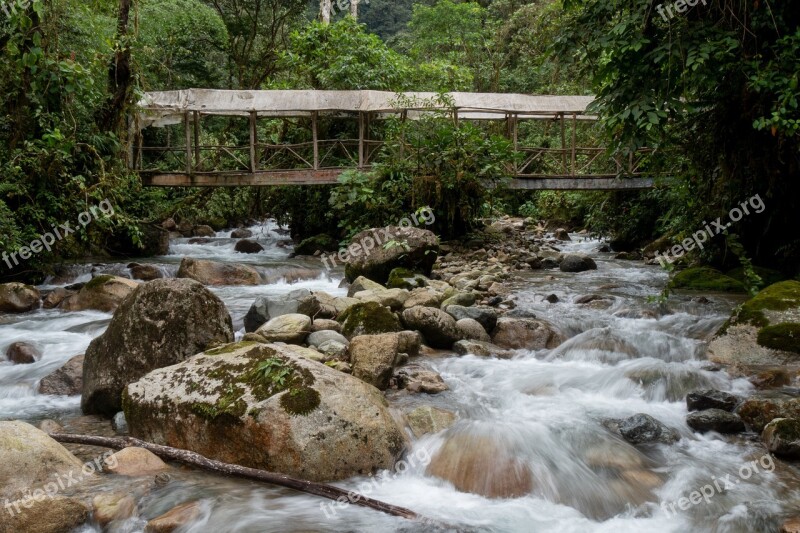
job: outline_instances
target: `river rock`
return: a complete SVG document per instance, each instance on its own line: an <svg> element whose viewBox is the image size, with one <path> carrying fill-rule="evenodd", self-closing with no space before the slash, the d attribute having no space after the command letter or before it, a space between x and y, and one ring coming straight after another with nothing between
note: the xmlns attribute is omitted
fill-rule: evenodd
<svg viewBox="0 0 800 533"><path fill-rule="evenodd" d="M83 386L83 368L85 355L81 354L72 358L62 367L45 377L40 381L38 390L40 394L64 396L74 396L82 394Z"/></svg>
<svg viewBox="0 0 800 533"><path fill-rule="evenodd" d="M84 465L60 444L40 430L29 424L18 421L0 421L0 498L13 500L22 496L23 491L41 488L47 483L55 481L57 474L67 474L71 471L78 476ZM0 523L7 520L5 515ZM4 515L7 511L2 509Z"/></svg>
<svg viewBox="0 0 800 533"><path fill-rule="evenodd" d="M41 501L34 501L26 502L25 507L20 507L21 513L14 513L12 517L4 516L0 524L0 533L70 533L85 523L89 517L89 508L78 499L57 496L52 499L46 498ZM4 509L4 515L8 514Z"/></svg>
<svg viewBox="0 0 800 533"><path fill-rule="evenodd" d="M506 350L488 342L472 340L460 340L453 345L452 350L460 355L471 355L487 357L495 356L496 357L505 359L511 357L511 353Z"/></svg>
<svg viewBox="0 0 800 533"><path fill-rule="evenodd" d="M773 453L777 456L787 459L794 460L800 459L800 420L796 419L779 418L770 422L765 428L762 434L762 439L769 452Z"/></svg>
<svg viewBox="0 0 800 533"><path fill-rule="evenodd" d="M562 241L571 241L571 238L567 230L563 228L559 228L554 231L554 237L559 240Z"/></svg>
<svg viewBox="0 0 800 533"><path fill-rule="evenodd" d="M409 309L415 307L432 307L439 308L443 298L443 294L431 288L419 288L411 291L410 295L403 305L404 309Z"/></svg>
<svg viewBox="0 0 800 533"><path fill-rule="evenodd" d="M466 292L455 292L449 296L447 291L445 294L445 298L440 307L445 310L449 306L456 306L469 307L475 304L476 298L475 294Z"/></svg>
<svg viewBox="0 0 800 533"><path fill-rule="evenodd" d="M400 336L396 332L387 334L358 336L352 339L349 350L353 376L372 385L381 390L387 389L400 353Z"/></svg>
<svg viewBox="0 0 800 533"><path fill-rule="evenodd" d="M525 318L500 318L491 335L493 343L503 348L536 350L556 348L563 341L562 337L547 323L541 320Z"/></svg>
<svg viewBox="0 0 800 533"><path fill-rule="evenodd" d="M738 415L719 409L708 409L706 410L693 412L688 415L686 419L687 424L693 429L700 432L714 431L719 433L728 434L739 433L745 431L745 426L743 421Z"/></svg>
<svg viewBox="0 0 800 533"><path fill-rule="evenodd" d="M150 281L163 278L164 276L160 269L153 265L144 265L136 263L132 263L127 266L131 273L131 277L136 280L146 281Z"/></svg>
<svg viewBox="0 0 800 533"><path fill-rule="evenodd" d="M560 271L565 272L574 273L597 269L597 265L593 259L583 254L566 254L560 264Z"/></svg>
<svg viewBox="0 0 800 533"><path fill-rule="evenodd" d="M717 390L702 390L695 391L687 395L686 399L688 411L699 411L713 408L731 412L735 409L737 405L741 400L739 397L729 393Z"/></svg>
<svg viewBox="0 0 800 533"><path fill-rule="evenodd" d="M351 297L335 297L327 293L320 291L316 291L312 293L319 306L319 311L315 314L315 318L332 319L339 317L348 309L354 305L362 302Z"/></svg>
<svg viewBox="0 0 800 533"><path fill-rule="evenodd" d="M474 340L488 342L492 339L480 323L473 319L469 318L465 318L457 321L456 326L462 340Z"/></svg>
<svg viewBox="0 0 800 533"><path fill-rule="evenodd" d="M461 340L461 336L454 318L442 310L430 307L417 307L410 309L403 310L402 316L403 322L408 329L420 331L424 337L428 345L435 348L440 348L449 349L456 341Z"/></svg>
<svg viewBox="0 0 800 533"><path fill-rule="evenodd" d="M169 469L169 466L153 453L143 448L135 447L129 447L121 450L106 458L103 471L113 474L132 477L153 475Z"/></svg>
<svg viewBox="0 0 800 533"><path fill-rule="evenodd" d="M341 333L341 324L335 320L329 319L315 319L312 324L312 332L325 331L333 331Z"/></svg>
<svg viewBox="0 0 800 533"><path fill-rule="evenodd" d="M405 389L411 392L416 393L437 394L450 389L439 374L428 368L421 365L412 364L414 365L407 365L397 369L392 379L399 389Z"/></svg>
<svg viewBox="0 0 800 533"><path fill-rule="evenodd" d="M355 297L356 294L365 291L379 291L386 290L386 287L364 276L360 276L353 281L352 281L348 290L348 297Z"/></svg>
<svg viewBox="0 0 800 533"><path fill-rule="evenodd" d="M356 293L355 298L362 302L367 302L372 301L396 311L402 309L405 302L411 294L407 291L402 289L383 289L379 291L363 291Z"/></svg>
<svg viewBox="0 0 800 533"><path fill-rule="evenodd" d="M262 296L257 298L244 318L245 331L250 332L255 331L270 319L289 314L302 314L312 317L317 315L321 308L320 300L307 289L297 289L285 294Z"/></svg>
<svg viewBox="0 0 800 533"><path fill-rule="evenodd" d="M42 302L42 307L45 309L52 309L57 307L67 298L76 293L74 292L62 287L57 287L48 293Z"/></svg>
<svg viewBox="0 0 800 533"><path fill-rule="evenodd" d="M144 533L172 533L180 531L199 518L201 514L201 505L196 501L183 504L175 507L169 511L149 521L145 526Z"/></svg>
<svg viewBox="0 0 800 533"><path fill-rule="evenodd" d="M453 413L449 411L430 406L421 406L406 414L406 419L413 434L418 438L420 438L425 435L438 433L450 427L455 423L457 416Z"/></svg>
<svg viewBox="0 0 800 533"><path fill-rule="evenodd" d="M137 505L135 499L129 494L122 492L115 492L97 495L92 499L93 514L93 518L103 529L115 520L125 520L132 517L136 514Z"/></svg>
<svg viewBox="0 0 800 533"><path fill-rule="evenodd" d="M59 308L66 311L81 311L90 309L105 312L114 312L125 298L137 288L139 284L129 279L108 275L98 275L87 283L75 294L65 299L60 303Z"/></svg>
<svg viewBox="0 0 800 533"><path fill-rule="evenodd" d="M217 262L184 257L177 274L177 278L187 278L195 280L205 285L216 286L248 286L259 285L262 281L261 276L255 268L245 265Z"/></svg>
<svg viewBox="0 0 800 533"><path fill-rule="evenodd" d="M496 326L498 318L498 314L494 309L486 307L470 307L455 305L450 305L442 308L457 320L468 318L473 319L480 323L483 328L487 331L493 331Z"/></svg>
<svg viewBox="0 0 800 533"><path fill-rule="evenodd" d="M140 286L123 303L114 315L105 333L91 342L87 351L84 365L82 407L85 414L99 414L110 418L122 409L120 395L127 384L135 381L154 369L176 364L214 344L233 341L232 321L223 302L214 294L197 282L186 279L165 279L152 281Z"/></svg>
<svg viewBox="0 0 800 533"><path fill-rule="evenodd" d="M231 234L231 238L236 239L247 239L252 237L254 233L250 230L245 228L240 228L233 230Z"/></svg>
<svg viewBox="0 0 800 533"><path fill-rule="evenodd" d="M407 269L403 268L395 268L390 272L387 284L387 288L396 288L408 290L412 290L416 288L424 287L428 284L429 280L427 277Z"/></svg>
<svg viewBox="0 0 800 533"><path fill-rule="evenodd" d="M125 411L132 436L156 443L193 451L217 460L281 473L314 481L330 481L371 474L378 470L392 468L406 446L403 432L394 420L380 391L358 379L302 357L295 346L238 343L200 354L175 366L156 370L129 386L125 398Z"/></svg>
<svg viewBox="0 0 800 533"><path fill-rule="evenodd" d="M307 342L309 346L317 348L324 343L332 341L338 342L346 346L349 345L349 341L344 336L337 332L332 330L313 331L308 337Z"/></svg>
<svg viewBox="0 0 800 533"><path fill-rule="evenodd" d="M212 238L216 236L216 233L213 228L207 225L197 225L193 230L193 236L197 237L201 237Z"/></svg>
<svg viewBox="0 0 800 533"><path fill-rule="evenodd" d="M25 313L37 309L40 304L40 294L38 290L31 286L20 283L12 282L13 283L0 284L0 312L9 313Z"/></svg>
<svg viewBox="0 0 800 533"><path fill-rule="evenodd" d="M637 414L622 421L619 425L619 431L624 439L634 445L650 443L658 443L671 444L679 439L678 433L651 416L646 414Z"/></svg>
<svg viewBox="0 0 800 533"><path fill-rule="evenodd" d="M457 490L480 495L485 497L502 499L523 497L531 493L534 487L532 474L528 466L518 458L492 435L474 434L466 430L454 431L459 428L453 428L446 433L444 444L433 457L427 471L429 475L443 479L453 484Z"/></svg>
<svg viewBox="0 0 800 533"><path fill-rule="evenodd" d="M789 361L797 361L800 356L800 281L783 281L769 286L736 309L729 320L717 333L708 348L709 360L723 364L766 365L784 365Z"/></svg>
<svg viewBox="0 0 800 533"><path fill-rule="evenodd" d="M357 303L347 309L338 317L338 321L342 323L342 332L346 337L351 339L361 335L371 335L375 334L397 332L402 330L400 322L394 313L389 309L375 302Z"/></svg>
<svg viewBox="0 0 800 533"><path fill-rule="evenodd" d="M8 348L6 352L6 356L13 364L31 364L36 362L41 356L41 352L32 344L25 342L13 342Z"/></svg>
<svg viewBox="0 0 800 533"><path fill-rule="evenodd" d="M352 245L362 245L362 253L351 255L345 266L346 278L352 282L361 275L382 284L387 283L390 274L393 269L400 267L415 271L429 277L439 251L439 241L435 234L430 231L412 227L389 226L385 228L366 230L354 236L351 241ZM369 245L370 241L375 244L374 248Z"/></svg>
<svg viewBox="0 0 800 533"><path fill-rule="evenodd" d="M256 332L270 342L282 342L290 344L303 344L311 331L312 320L309 316L297 313L293 313L280 316L273 318L259 328Z"/></svg>
<svg viewBox="0 0 800 533"><path fill-rule="evenodd" d="M753 430L760 433L768 423L777 418L789 418L800 419L800 398L777 394L766 396L755 396L748 398L737 407L736 412Z"/></svg>
<svg viewBox="0 0 800 533"><path fill-rule="evenodd" d="M249 239L242 239L236 243L235 248L234 248L236 252L248 254L256 254L264 251L264 247L256 241Z"/></svg>

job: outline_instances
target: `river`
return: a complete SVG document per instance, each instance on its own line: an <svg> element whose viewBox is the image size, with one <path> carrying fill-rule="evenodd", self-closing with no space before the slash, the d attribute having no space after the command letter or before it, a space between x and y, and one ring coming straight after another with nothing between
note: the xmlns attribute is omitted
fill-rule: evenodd
<svg viewBox="0 0 800 533"><path fill-rule="evenodd" d="M408 456L419 459L402 472L385 472L369 483L369 496L413 510L444 525L411 523L356 506L346 508L324 507L324 501L286 490L180 469L166 487L153 489L140 500L139 517L113 526L111 532L142 532L146 521L185 501L202 500L203 515L187 529L192 532L440 531L533 532L731 532L776 531L781 517L799 509L795 468L767 457L757 437L694 434L685 424L685 394L701 387L746 393L753 387L746 380L733 378L704 361L705 343L741 300L728 295L707 295L708 303L684 294L671 297L665 310L647 300L661 291L667 276L660 268L614 259L612 254L598 252L601 243L573 235L573 243L563 243L562 250L588 252L598 263L598 270L576 275L547 270L529 272L514 283L517 316L535 316L552 322L569 340L554 350L519 351L509 360L442 353L421 358L442 375L451 390L435 396L387 393L393 409L404 412L425 404L456 412L459 419L451 429L415 440ZM0 419L21 419L35 424L46 417L64 423L80 416L80 398L43 396L36 393L37 381L83 351L106 327L112 315L93 311L66 313L56 310L41 310L26 314L0 316L0 351L17 340L39 345L44 355L36 364L15 366L0 361ZM279 245L285 238L272 223L251 228L267 250L255 255L236 254L228 231L203 244L189 244L187 238L172 241L170 255L148 260L173 277L183 256L253 264L274 282L256 287L225 287L211 289L226 303L241 338L243 316L257 295L307 288L344 296L341 271L325 272L320 263L289 259L290 249ZM510 457L533 473L532 493L516 499L490 499L459 491L440 479L425 474L425 462L450 441L449 451L469 460L478 451L488 455L487 476L493 475L494 465ZM681 440L675 444L633 447L606 429L609 420L645 412L679 431ZM41 290L89 280L93 271L126 275L125 263L74 266L71 274L47 281ZM714 482L725 488L690 506L675 504ZM321 270L318 277L290 283L281 278L287 273L308 268ZM355 491L365 487L363 477L336 484ZM741 468L755 459L758 471L744 479ZM116 488L121 482L107 477L94 490ZM572 303L582 295L603 296L588 304ZM454 456L450 464L466 464ZM80 531L101 531L87 525ZM557 304L544 299L555 294Z"/></svg>

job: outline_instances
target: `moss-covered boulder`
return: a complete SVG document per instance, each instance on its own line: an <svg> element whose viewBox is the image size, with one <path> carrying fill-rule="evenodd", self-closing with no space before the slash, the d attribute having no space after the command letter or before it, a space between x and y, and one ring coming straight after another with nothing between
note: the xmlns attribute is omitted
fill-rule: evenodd
<svg viewBox="0 0 800 533"><path fill-rule="evenodd" d="M324 234L313 236L303 240L297 245L296 245L294 250L296 255L310 256L314 255L318 252L330 252L337 251L339 247L339 244L337 240L329 235Z"/></svg>
<svg viewBox="0 0 800 533"><path fill-rule="evenodd" d="M351 242L349 258L345 267L346 278L351 282L361 275L382 284L386 284L392 270L401 267L429 276L439 253L439 241L435 234L430 231L412 227L402 227L391 226L384 228L367 230L354 236Z"/></svg>
<svg viewBox="0 0 800 533"><path fill-rule="evenodd" d="M763 396L754 396L749 398L736 408L736 412L754 431L761 432L773 420L779 418L795 418L800 419L800 398L794 397L779 393L769 393L769 395Z"/></svg>
<svg viewBox="0 0 800 533"><path fill-rule="evenodd" d="M20 283L12 282L14 283L0 284L0 312L7 313L24 313L38 308L40 304L40 294L38 290L31 286Z"/></svg>
<svg viewBox="0 0 800 533"><path fill-rule="evenodd" d="M792 360L796 360L800 351L800 281L784 281L769 286L735 310L730 319L720 330L709 346L709 359L715 362L727 364L764 365L780 365Z"/></svg>
<svg viewBox="0 0 800 533"><path fill-rule="evenodd" d="M234 339L231 318L223 302L214 294L197 282L184 279L154 280L140 286L118 308L105 333L91 342L86 352L83 370L83 384L82 407L85 414L98 414L111 417L121 410L121 394L126 385L135 381L154 369L176 364L202 351L211 345L230 342Z"/></svg>
<svg viewBox="0 0 800 533"><path fill-rule="evenodd" d="M406 268L399 267L392 270L389 275L387 285L390 289L394 288L412 290L416 288L425 287L429 281L427 277Z"/></svg>
<svg viewBox="0 0 800 533"><path fill-rule="evenodd" d="M349 339L362 335L371 335L385 333L398 332L403 329L398 318L390 309L375 302L363 302L351 306L347 309L338 317L338 321L342 324L342 333Z"/></svg>
<svg viewBox="0 0 800 533"><path fill-rule="evenodd" d="M407 329L412 330L420 331L425 338L426 344L435 348L450 349L456 341L461 340L461 333L458 328L454 318L440 309L429 307L416 307L404 310L402 314L402 319Z"/></svg>
<svg viewBox="0 0 800 533"><path fill-rule="evenodd" d="M762 434L762 439L765 445L770 452L782 458L794 460L800 459L800 420L796 419L780 418L772 421L766 426Z"/></svg>
<svg viewBox="0 0 800 533"><path fill-rule="evenodd" d="M124 409L131 435L152 442L194 451L208 457L230 463L277 472L314 481L330 481L371 474L382 469L391 469L404 450L406 442L402 431L393 418L381 393L375 388L355 378L304 357L297 347L242 342L228 345L200 354L172 367L155 370L127 388L124 400Z"/></svg>
<svg viewBox="0 0 800 533"><path fill-rule="evenodd" d="M59 305L59 309L69 311L96 310L106 312L113 312L129 294L133 292L138 286L136 282L129 279L108 275L100 275L95 277L81 288L79 292L64 299Z"/></svg>
<svg viewBox="0 0 800 533"><path fill-rule="evenodd" d="M745 286L739 281L726 275L719 271L710 267L704 266L690 268L680 271L675 275L670 284L671 288L698 291L746 293Z"/></svg>

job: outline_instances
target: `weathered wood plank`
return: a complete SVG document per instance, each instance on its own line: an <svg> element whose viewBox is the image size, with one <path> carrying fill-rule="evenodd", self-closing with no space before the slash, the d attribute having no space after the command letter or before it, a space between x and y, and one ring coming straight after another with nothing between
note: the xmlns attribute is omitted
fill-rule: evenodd
<svg viewBox="0 0 800 533"><path fill-rule="evenodd" d="M629 190L646 189L654 187L655 178L583 178L579 177L559 178L514 178L507 188L521 190Z"/></svg>

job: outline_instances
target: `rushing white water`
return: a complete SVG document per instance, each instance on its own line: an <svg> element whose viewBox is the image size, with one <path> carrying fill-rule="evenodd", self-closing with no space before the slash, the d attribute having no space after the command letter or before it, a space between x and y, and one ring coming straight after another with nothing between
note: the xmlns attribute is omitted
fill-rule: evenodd
<svg viewBox="0 0 800 533"><path fill-rule="evenodd" d="M719 532L775 531L781 514L797 506L796 479L787 464L770 473L770 463L756 463L760 470L745 479L739 474L750 461L763 459L764 450L756 440L696 434L685 425L685 394L701 387L746 393L751 386L709 366L703 360L706 342L737 302L728 296L710 295L710 303L697 303L687 296L673 296L666 309L648 302L648 297L659 293L667 276L657 268L615 259L598 251L598 241L579 241L562 245L564 251L587 251L598 261L598 271L576 274L537 270L517 284L515 315L536 317L549 321L569 339L555 350L517 351L513 359L443 356L423 360L443 375L451 390L435 396L389 393L390 404L401 413L427 404L457 412L458 420L449 430L414 441L408 455L415 463L401 472L384 472L372 479L351 479L338 485L415 511L437 522L424 525L393 518L356 506L340 507L294 492L188 471L177 472L169 486L154 489L143 499L139 517L114 526L113 531L141 532L147 520L183 502L202 500L202 516L187 530L192 532L411 531L570 532L708 531ZM34 365L14 366L0 362L0 419L77 416L78 398L49 398L34 393L37 380L83 349L106 325L111 315L91 312L63 314L57 311L41 311L17 317L5 317L0 329L0 350L19 339L41 345L45 357ZM271 226L252 228L267 250L252 256L235 253L227 232L204 244L188 244L188 238L173 242L171 255L155 261L173 275L182 256L251 263L275 282L260 287L227 287L214 289L230 310L237 328L254 297L303 287L342 295L340 277L326 272L289 284L280 276L299 268L321 269L321 265L288 260L289 249L276 245L284 238ZM487 480L508 474L501 464L506 457L530 475L532 489L524 498L492 499L456 490L451 484L426 473L426 464L444 449L466 459L489 455L488 467L474 474ZM634 447L607 430L608 419L618 419L645 412L677 430L682 440L674 444ZM728 476L732 485L682 509L676 503ZM573 303L585 294L603 297L587 304ZM479 463L456 463L467 469L482 468ZM544 299L553 293L560 301L553 304ZM101 271L119 270L119 265L104 266Z"/></svg>

